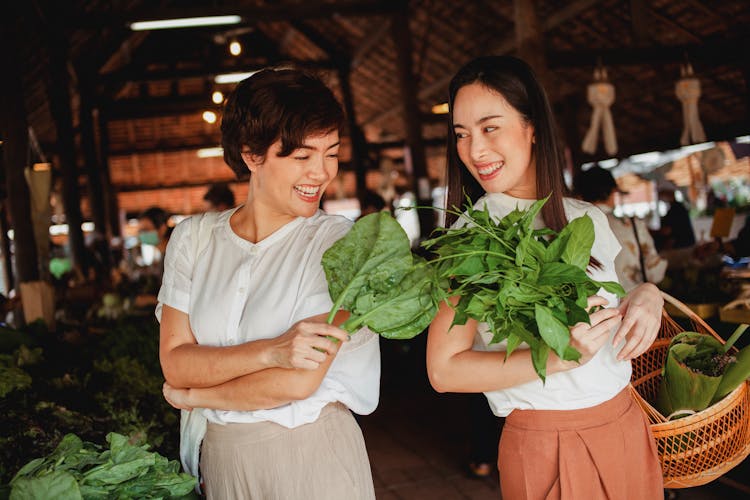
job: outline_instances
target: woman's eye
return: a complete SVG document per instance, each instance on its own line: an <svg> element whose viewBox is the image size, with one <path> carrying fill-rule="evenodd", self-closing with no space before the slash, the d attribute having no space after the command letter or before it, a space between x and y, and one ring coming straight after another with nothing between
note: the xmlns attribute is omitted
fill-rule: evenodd
<svg viewBox="0 0 750 500"><path fill-rule="evenodd" d="M455 136L457 140L462 139L468 136L467 135L467 134L463 132L456 132Z"/></svg>
<svg viewBox="0 0 750 500"><path fill-rule="evenodd" d="M491 132L495 131L498 127L494 126L486 126L488 127L484 127L484 132Z"/></svg>
<svg viewBox="0 0 750 500"><path fill-rule="evenodd" d="M328 158L334 158L332 159L338 158L338 153L332 153L327 155Z"/></svg>
<svg viewBox="0 0 750 500"><path fill-rule="evenodd" d="M304 161L310 158L308 157L310 156L295 156L294 159L300 161Z"/></svg>

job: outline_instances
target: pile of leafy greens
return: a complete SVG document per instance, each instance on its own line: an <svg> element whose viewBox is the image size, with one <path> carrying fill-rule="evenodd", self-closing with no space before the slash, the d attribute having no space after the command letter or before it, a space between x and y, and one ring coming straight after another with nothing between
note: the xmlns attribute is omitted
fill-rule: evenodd
<svg viewBox="0 0 750 500"><path fill-rule="evenodd" d="M734 356L729 350L749 325L740 325L725 344L710 335L694 332L683 332L675 336L670 343L665 364L662 369L662 378L655 406L668 419L680 418L705 409L725 397L750 376L750 346L745 347Z"/></svg>
<svg viewBox="0 0 750 500"><path fill-rule="evenodd" d="M544 382L546 375L546 365L551 349L563 360L578 360L581 354L570 346L569 327L580 322L590 323L586 300L601 288L622 297L625 292L617 282L597 282L586 275L595 234L592 219L587 215L571 220L558 234L549 229L533 229L533 222L548 198L537 200L526 210L516 209L501 219L495 220L486 209L475 209L470 206L460 216L467 222L464 227L442 230L442 234L422 244L438 256L429 262L435 269L434 295L439 302L458 295L453 325L463 325L470 318L486 323L493 335L491 343L507 341L506 358L523 342L529 346L535 371Z"/></svg>
<svg viewBox="0 0 750 500"><path fill-rule="evenodd" d="M49 456L33 460L24 466L11 481L11 499L54 499L63 500L120 498L156 499L187 496L192 492L197 480L193 476L180 472L180 462L171 461L157 453L147 452L148 446L131 444L126 436L110 432L106 438L110 449L101 450L96 445L84 442L74 434L67 434Z"/></svg>
<svg viewBox="0 0 750 500"><path fill-rule="evenodd" d="M435 282L432 268L420 257L412 254L408 237L398 222L386 212L368 215L358 220L347 234L335 243L324 253L322 261L333 306L328 317L328 323L332 323L337 312L342 309L350 312L350 318L340 327L352 334L364 326L382 336L391 339L409 339L419 334L429 325L437 310L437 305L432 296L432 287Z"/></svg>

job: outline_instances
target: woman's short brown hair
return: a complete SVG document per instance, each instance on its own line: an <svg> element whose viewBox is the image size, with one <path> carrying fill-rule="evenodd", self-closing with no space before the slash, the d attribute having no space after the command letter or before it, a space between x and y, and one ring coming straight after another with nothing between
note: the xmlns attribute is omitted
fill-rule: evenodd
<svg viewBox="0 0 750 500"><path fill-rule="evenodd" d="M273 143L281 139L280 157L288 156L296 149L303 145L303 140L312 135L323 135L341 128L344 118L343 110L330 89L318 78L302 71L291 69L263 69L239 83L229 98L224 109L221 126L224 159L239 178L250 173L241 155L245 152L264 157Z"/></svg>

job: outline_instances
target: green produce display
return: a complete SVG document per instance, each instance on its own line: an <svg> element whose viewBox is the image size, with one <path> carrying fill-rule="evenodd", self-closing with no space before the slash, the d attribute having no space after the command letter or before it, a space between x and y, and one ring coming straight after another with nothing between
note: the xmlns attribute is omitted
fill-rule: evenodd
<svg viewBox="0 0 750 500"><path fill-rule="evenodd" d="M180 472L179 461L171 461L157 453L148 452L148 445L133 445L125 436L110 432L106 438L110 448L102 450L97 445L84 442L74 434L67 434L52 453L46 457L34 459L23 467L11 481L11 500L55 499L60 500L93 499L156 499L182 497L191 494L197 480L191 475Z"/></svg>

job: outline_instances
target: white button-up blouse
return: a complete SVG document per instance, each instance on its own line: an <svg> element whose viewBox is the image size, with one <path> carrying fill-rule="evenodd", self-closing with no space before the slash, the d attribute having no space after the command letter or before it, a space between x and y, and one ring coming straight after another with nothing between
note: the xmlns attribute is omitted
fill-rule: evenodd
<svg viewBox="0 0 750 500"><path fill-rule="evenodd" d="M347 233L352 223L343 217L324 214L321 210L309 218L299 217L285 225L263 240L255 244L241 238L230 228L229 220L236 208L219 214L207 240L196 259L192 254L197 246L193 246L190 220L179 223L171 237L166 251L164 276L159 294L156 315L160 320L162 304L166 304L189 315L190 326L199 345L227 346L279 336L300 320L328 312L332 306L321 261L323 253L336 241ZM308 398L271 409L248 411L201 410L209 421L216 423L248 423L268 421L290 428L315 421L326 404L339 401L358 414L369 414L377 407L379 393L380 363L378 336L366 329L353 334L351 340L343 345L317 391Z"/></svg>

